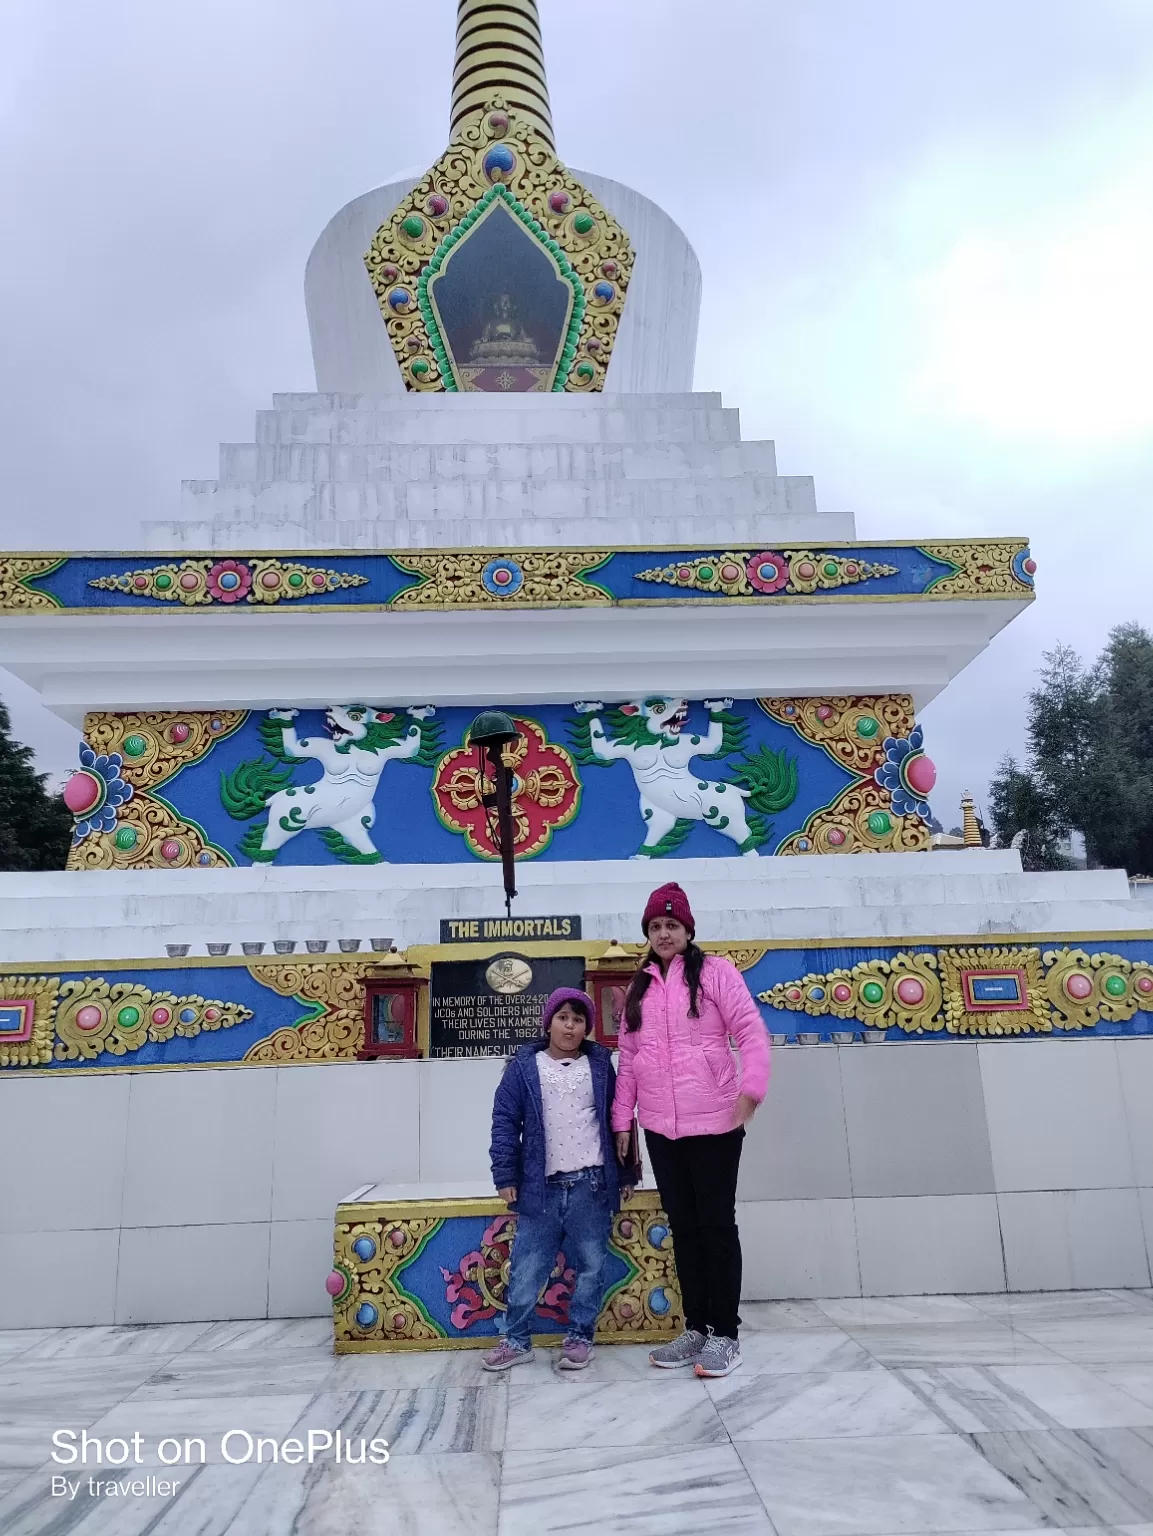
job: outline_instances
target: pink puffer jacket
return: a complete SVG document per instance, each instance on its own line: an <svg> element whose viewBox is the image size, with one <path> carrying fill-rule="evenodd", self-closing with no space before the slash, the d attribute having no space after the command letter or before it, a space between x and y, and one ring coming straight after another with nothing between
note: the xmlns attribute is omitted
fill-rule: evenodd
<svg viewBox="0 0 1153 1536"><path fill-rule="evenodd" d="M769 1075L769 1038L764 1021L740 973L729 959L709 954L703 963L698 1018L689 1017L690 999L681 956L674 957L664 978L655 962L647 968L653 977L642 1001L642 1026L634 1032L621 1022L618 1074L611 1121L614 1132L629 1129L635 1107L641 1127L671 1138L728 1132L734 1125L734 1111L739 1092L760 1102L766 1094ZM740 1054L740 1074L728 1042L733 1037Z"/></svg>

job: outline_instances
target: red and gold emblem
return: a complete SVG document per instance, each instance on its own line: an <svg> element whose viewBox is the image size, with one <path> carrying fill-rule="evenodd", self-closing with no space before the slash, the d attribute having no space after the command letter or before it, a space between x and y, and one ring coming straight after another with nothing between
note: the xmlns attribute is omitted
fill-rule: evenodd
<svg viewBox="0 0 1153 1536"><path fill-rule="evenodd" d="M520 858L536 855L549 845L554 830L568 825L576 816L580 801L580 784L572 757L566 749L548 741L545 730L534 720L513 716L520 738L507 749L512 774L512 810L515 854ZM465 745L448 752L442 759L432 785L434 803L441 822L453 831L463 835L472 854L492 860L500 856L494 837L495 811L483 803L483 797L493 794L495 785L479 765L477 748Z"/></svg>

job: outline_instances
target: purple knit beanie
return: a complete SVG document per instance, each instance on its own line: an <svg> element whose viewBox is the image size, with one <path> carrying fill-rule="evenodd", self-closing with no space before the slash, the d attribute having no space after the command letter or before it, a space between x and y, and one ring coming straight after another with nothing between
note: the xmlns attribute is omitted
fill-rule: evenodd
<svg viewBox="0 0 1153 1536"><path fill-rule="evenodd" d="M543 1034L547 1034L553 1017L565 1003L573 1003L584 1010L587 1021L586 1033L591 1033L595 1018L595 1006L591 997L582 990L570 987L561 987L552 992L545 1003L542 1015L541 1030Z"/></svg>

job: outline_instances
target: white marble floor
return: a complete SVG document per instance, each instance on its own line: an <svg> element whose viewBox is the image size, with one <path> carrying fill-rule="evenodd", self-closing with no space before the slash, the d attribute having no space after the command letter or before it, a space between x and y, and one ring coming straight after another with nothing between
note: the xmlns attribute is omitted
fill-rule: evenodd
<svg viewBox="0 0 1153 1536"><path fill-rule="evenodd" d="M943 1296L746 1304L742 1371L717 1383L652 1370L641 1347L601 1348L587 1373L561 1377L547 1352L505 1377L486 1376L473 1352L333 1357L325 1320L0 1332L0 1531L5 1536L392 1536L537 1536L553 1532L627 1533L631 1536L930 1536L1045 1531L1153 1536L1153 1291L1101 1291L1004 1296ZM220 1444L230 1430L279 1448L319 1431L316 1459L229 1463ZM49 1459L59 1428L95 1436L106 1462L63 1467ZM324 1437L340 1431L343 1443L383 1438L391 1449L387 1466L335 1462ZM140 1435L140 1464L108 1465L129 1451L133 1434ZM193 1440L191 1465L166 1465L187 1439ZM226 1444L235 1459L249 1442L235 1435Z"/></svg>

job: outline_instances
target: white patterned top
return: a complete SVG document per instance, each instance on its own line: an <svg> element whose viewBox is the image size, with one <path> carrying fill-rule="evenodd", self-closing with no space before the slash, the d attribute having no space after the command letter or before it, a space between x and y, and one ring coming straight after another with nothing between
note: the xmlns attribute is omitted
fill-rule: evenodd
<svg viewBox="0 0 1153 1536"><path fill-rule="evenodd" d="M553 1059L545 1049L536 1054L541 1089L545 1136L546 1176L593 1166L603 1166L604 1160L589 1061L584 1055L571 1059Z"/></svg>

